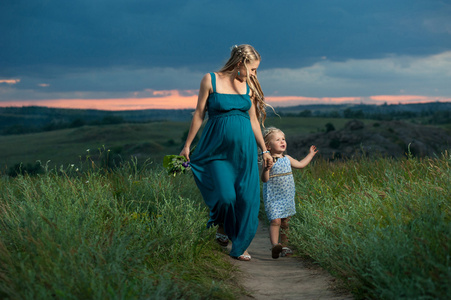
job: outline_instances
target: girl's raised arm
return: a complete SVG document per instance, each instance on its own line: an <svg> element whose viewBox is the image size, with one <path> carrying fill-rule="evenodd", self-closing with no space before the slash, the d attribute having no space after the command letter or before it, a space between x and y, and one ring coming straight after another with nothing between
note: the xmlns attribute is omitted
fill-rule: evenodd
<svg viewBox="0 0 451 300"><path fill-rule="evenodd" d="M193 140L200 128L205 117L208 96L212 91L211 78L211 74L206 74L201 81L196 109L193 116L188 135L187 136L185 144L180 154L182 156L186 157L189 162L190 158L189 157L191 144Z"/></svg>
<svg viewBox="0 0 451 300"><path fill-rule="evenodd" d="M300 169L306 167L311 161L318 151L314 145L313 144L310 148L310 152L309 153L304 159L300 160L301 161L295 159L288 155L286 155L290 160L292 168Z"/></svg>

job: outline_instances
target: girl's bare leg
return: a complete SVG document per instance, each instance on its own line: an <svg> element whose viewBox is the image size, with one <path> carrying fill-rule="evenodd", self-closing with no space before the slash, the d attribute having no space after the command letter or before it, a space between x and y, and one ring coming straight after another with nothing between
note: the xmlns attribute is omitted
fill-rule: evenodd
<svg viewBox="0 0 451 300"><path fill-rule="evenodd" d="M279 258L280 254L282 251L282 247L279 243L279 237L281 222L281 218L277 219L271 220L270 227L270 239L272 246L271 252L273 260Z"/></svg>
<svg viewBox="0 0 451 300"><path fill-rule="evenodd" d="M288 241L289 223L290 217L286 218L282 218L280 228L281 226L281 231L280 235L281 243L283 247L287 247L288 245Z"/></svg>
<svg viewBox="0 0 451 300"><path fill-rule="evenodd" d="M271 243L273 246L278 244L279 242L279 234L281 226L281 220L280 218L278 219L271 220L270 225L270 239Z"/></svg>

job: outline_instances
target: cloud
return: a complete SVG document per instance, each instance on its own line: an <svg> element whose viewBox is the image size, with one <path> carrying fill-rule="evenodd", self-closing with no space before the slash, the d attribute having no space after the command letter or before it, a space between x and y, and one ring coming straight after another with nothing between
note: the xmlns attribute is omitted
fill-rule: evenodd
<svg viewBox="0 0 451 300"><path fill-rule="evenodd" d="M7 80L15 83L14 87L10 86L0 89L0 102L17 100L62 99L95 99L129 97L152 97L165 91L178 90L183 94L192 95L192 90L196 90L204 73L189 70L186 68L162 68L136 69L110 68L108 69L98 69L94 70L90 69L79 70L73 73L56 71L57 76L47 77L44 84L40 76L25 76L19 79Z"/></svg>
<svg viewBox="0 0 451 300"><path fill-rule="evenodd" d="M126 96L119 98L72 98L32 100L10 101L0 102L0 106L40 106L61 108L82 109L117 110L133 110L156 109L194 109L197 101L197 95L182 94L180 91L175 90L173 91L160 91L156 97L140 97Z"/></svg>
<svg viewBox="0 0 451 300"><path fill-rule="evenodd" d="M339 63L325 59L308 67L293 69L284 68L264 69L258 73L259 79L269 102L275 105L296 105L300 103L360 103L446 101L451 99L451 88L448 84L451 80L451 50L440 54L422 57L410 56L391 56L380 59L350 59ZM160 108L165 102L168 107L178 106L173 101L180 101L179 107L195 107L195 102L188 102L196 98L198 85L204 73L189 70L185 68L165 68L131 69L114 68L112 69L88 70L49 79L43 85L40 78L26 77L7 81L15 83L0 88L0 98L3 103L14 101L38 101L43 105L42 100L54 100L52 106L65 100L76 99L82 103L89 103L81 99L87 99L93 103L101 99L117 108L121 101L112 99L120 99L135 107L142 107L143 103Z"/></svg>
<svg viewBox="0 0 451 300"><path fill-rule="evenodd" d="M11 85L16 84L20 82L20 79L0 79L0 84L7 84Z"/></svg>
<svg viewBox="0 0 451 300"><path fill-rule="evenodd" d="M434 99L449 99L450 95L451 7L450 1L428 0L333 1L329 0L303 1L225 1L189 0L185 1L97 0L62 1L58 0L16 0L3 3L0 12L0 102L52 100L73 99L136 99L141 98L161 100L189 98L195 94L204 73L219 69L228 57L230 48L233 44L248 43L254 45L263 57L259 72L259 79L268 98L296 103L300 101L378 101L370 97L380 95L397 96L416 95ZM180 95L174 97L175 89Z"/></svg>
<svg viewBox="0 0 451 300"><path fill-rule="evenodd" d="M394 56L378 59L351 59L341 62L325 60L308 67L296 69L272 69L261 71L258 76L263 86L268 92L267 96L290 95L302 95L306 97L368 97L374 95L396 95L405 94L410 95L451 96L451 51L439 54L424 57L408 56Z"/></svg>
<svg viewBox="0 0 451 300"><path fill-rule="evenodd" d="M78 68L140 67L145 68L187 67L197 70L215 69L228 54L228 47L238 43L252 43L264 55L267 66L271 68L280 67L298 68L311 65L326 56L333 61L341 61L353 58L379 58L391 54L428 55L450 50L451 5L444 1L400 0L396 1L386 0L357 2L349 0L339 1L322 0L312 1L247 1L162 1L83 0L71 1L49 0L17 0L4 2L0 11L0 45L0 76L9 76L38 74L44 76L56 66L63 66L70 72Z"/></svg>

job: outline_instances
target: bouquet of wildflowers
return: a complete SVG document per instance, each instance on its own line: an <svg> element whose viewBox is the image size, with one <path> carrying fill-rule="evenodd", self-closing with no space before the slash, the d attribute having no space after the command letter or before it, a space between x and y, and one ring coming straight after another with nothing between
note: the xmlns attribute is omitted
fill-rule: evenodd
<svg viewBox="0 0 451 300"><path fill-rule="evenodd" d="M167 169L169 175L173 175L174 177L179 174L184 173L190 170L191 169L190 164L184 156L176 155L168 155L164 157L163 163L163 167Z"/></svg>

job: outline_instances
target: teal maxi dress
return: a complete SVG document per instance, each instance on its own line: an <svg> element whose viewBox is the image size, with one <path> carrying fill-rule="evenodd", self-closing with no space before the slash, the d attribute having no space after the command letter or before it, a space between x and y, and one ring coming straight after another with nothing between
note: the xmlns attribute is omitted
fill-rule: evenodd
<svg viewBox="0 0 451 300"><path fill-rule="evenodd" d="M216 79L215 74L211 73L213 91L207 99L208 121L204 128L199 142L190 158L191 166L196 183L210 211L210 218L206 227L223 224L225 231L232 243L230 256L237 257L243 254L250 244L255 235L258 225L258 215L260 203L260 191L258 171L257 146L255 136L252 129L248 111L251 107L251 102L248 85L246 94L221 94L216 92Z"/></svg>

